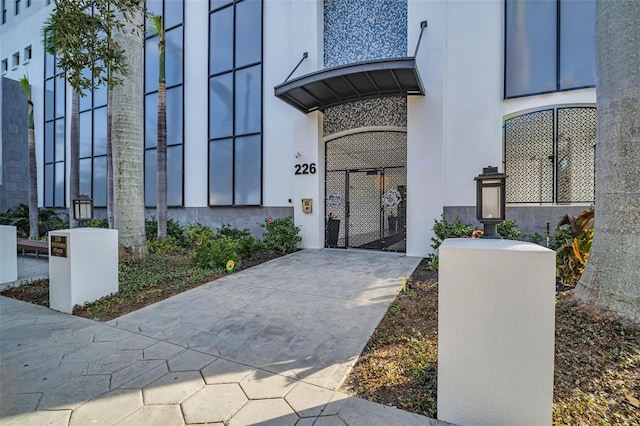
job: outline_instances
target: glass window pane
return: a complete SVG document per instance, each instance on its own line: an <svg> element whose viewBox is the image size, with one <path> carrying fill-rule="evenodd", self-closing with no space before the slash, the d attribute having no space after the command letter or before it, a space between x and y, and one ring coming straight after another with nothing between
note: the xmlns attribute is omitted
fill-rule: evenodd
<svg viewBox="0 0 640 426"><path fill-rule="evenodd" d="M560 44L560 90L569 89L595 85L595 0L583 0L581 1L561 1Z"/></svg>
<svg viewBox="0 0 640 426"><path fill-rule="evenodd" d="M50 79L45 82L45 120L52 120L54 117L54 79Z"/></svg>
<svg viewBox="0 0 640 426"><path fill-rule="evenodd" d="M235 51L236 53L235 66L238 67L261 61L262 35L262 4L261 0L246 0L236 5L236 30L235 28L236 44Z"/></svg>
<svg viewBox="0 0 640 426"><path fill-rule="evenodd" d="M55 134L56 132L55 141L55 155L54 157L55 161L65 161L65 122L64 118L55 121Z"/></svg>
<svg viewBox="0 0 640 426"><path fill-rule="evenodd" d="M235 168L234 172L235 178L235 205L259 205L261 201L260 199L261 187L261 135L255 135L247 137L237 138L235 145Z"/></svg>
<svg viewBox="0 0 640 426"><path fill-rule="evenodd" d="M92 155L92 112L90 111L79 114L79 154L80 158L87 157Z"/></svg>
<svg viewBox="0 0 640 426"><path fill-rule="evenodd" d="M209 127L210 125L209 137L212 138L231 136L233 129L233 99L232 94L233 74L229 73L216 77L209 78Z"/></svg>
<svg viewBox="0 0 640 426"><path fill-rule="evenodd" d="M80 111L85 111L83 110L91 109L92 105L92 91L90 90L84 90L84 96L80 96L80 100L79 107ZM91 72L89 69L85 69L82 73L83 76L90 79L91 77Z"/></svg>
<svg viewBox="0 0 640 426"><path fill-rule="evenodd" d="M156 178L157 164L157 153L156 149L152 149L148 150L145 150L144 177L145 206L156 206L156 184L157 176Z"/></svg>
<svg viewBox="0 0 640 426"><path fill-rule="evenodd" d="M167 32L166 37L165 64L165 68L166 86L171 86L182 83L183 50L183 34L182 27L179 27Z"/></svg>
<svg viewBox="0 0 640 426"><path fill-rule="evenodd" d="M79 194L86 195L91 195L91 172L92 160L93 159L89 158L79 160Z"/></svg>
<svg viewBox="0 0 640 426"><path fill-rule="evenodd" d="M93 156L101 155L107 155L107 107L103 107L98 109L94 110L94 130L93 128L94 143Z"/></svg>
<svg viewBox="0 0 640 426"><path fill-rule="evenodd" d="M228 70L233 67L233 7L228 7L210 15L210 31L209 52L210 58L209 69L209 73L212 74Z"/></svg>
<svg viewBox="0 0 640 426"><path fill-rule="evenodd" d="M105 106L107 105L108 89L106 84L103 84L94 90L94 107Z"/></svg>
<svg viewBox="0 0 640 426"><path fill-rule="evenodd" d="M45 78L52 77L54 72L54 56L48 53L45 53Z"/></svg>
<svg viewBox="0 0 640 426"><path fill-rule="evenodd" d="M55 188L54 203L56 207L65 207L65 192L64 194L65 186L65 162L59 162L55 164Z"/></svg>
<svg viewBox="0 0 640 426"><path fill-rule="evenodd" d="M45 172L44 181L44 187L45 207L53 207L53 189L54 185L53 170L53 164L47 164L44 168Z"/></svg>
<svg viewBox="0 0 640 426"><path fill-rule="evenodd" d="M183 194L182 196L183 188L183 163L182 146L174 146L172 147L168 147L167 152L167 189L168 205L173 206L181 206L183 203Z"/></svg>
<svg viewBox="0 0 640 426"><path fill-rule="evenodd" d="M233 201L232 193L233 179L233 143L230 138L225 140L210 142L209 153L209 205L232 205Z"/></svg>
<svg viewBox="0 0 640 426"><path fill-rule="evenodd" d="M65 112L65 80L61 77L57 77L55 80L55 118L63 117Z"/></svg>
<svg viewBox="0 0 640 426"><path fill-rule="evenodd" d="M145 96L145 148L151 148L157 146L157 94L153 93Z"/></svg>
<svg viewBox="0 0 640 426"><path fill-rule="evenodd" d="M165 28L170 28L183 22L183 0L165 0L165 11L164 15L165 19Z"/></svg>
<svg viewBox="0 0 640 426"><path fill-rule="evenodd" d="M54 122L53 121L45 123L45 126L44 153L45 163L49 163L54 161L54 144L55 140L54 131Z"/></svg>
<svg viewBox="0 0 640 426"><path fill-rule="evenodd" d="M256 132L260 132L261 122L261 65L240 70L236 72L235 111L236 135Z"/></svg>
<svg viewBox="0 0 640 426"><path fill-rule="evenodd" d="M182 137L183 129L182 120L183 116L182 105L182 87L180 86L167 90L167 109L166 113L167 121L167 143L170 145L182 143Z"/></svg>
<svg viewBox="0 0 640 426"><path fill-rule="evenodd" d="M153 37L145 41L145 93L158 90L158 37Z"/></svg>
<svg viewBox="0 0 640 426"><path fill-rule="evenodd" d="M214 10L220 7L230 4L233 1L229 0L210 0L210 10Z"/></svg>
<svg viewBox="0 0 640 426"><path fill-rule="evenodd" d="M104 156L94 158L93 179L93 193L94 205L100 207L106 207L107 176L107 157Z"/></svg>
<svg viewBox="0 0 640 426"><path fill-rule="evenodd" d="M514 0L507 0L506 7L506 97L513 97L552 91L556 91L556 53L557 49L556 30L557 26L556 17L557 13L556 0L540 0L536 1Z"/></svg>

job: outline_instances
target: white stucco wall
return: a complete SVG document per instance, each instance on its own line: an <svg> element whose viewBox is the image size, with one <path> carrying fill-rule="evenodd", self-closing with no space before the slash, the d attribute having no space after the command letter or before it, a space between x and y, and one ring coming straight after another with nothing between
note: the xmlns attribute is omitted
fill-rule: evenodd
<svg viewBox="0 0 640 426"><path fill-rule="evenodd" d="M306 51L308 55L291 79L322 69L323 58L322 41L322 3L310 1L274 2L265 1L264 6L264 35L263 41L264 55L263 170L263 205L268 206L293 206L296 225L301 227L302 247L321 248L324 244L324 147L321 137L322 113L304 114L274 96L274 86L281 84L298 63ZM294 164L316 163L316 174L294 175ZM313 214L302 214L301 198L311 198L313 202Z"/></svg>

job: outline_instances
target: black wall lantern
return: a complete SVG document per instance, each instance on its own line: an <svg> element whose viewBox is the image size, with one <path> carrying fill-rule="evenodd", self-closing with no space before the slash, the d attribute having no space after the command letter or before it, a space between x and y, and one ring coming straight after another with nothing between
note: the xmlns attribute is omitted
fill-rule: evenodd
<svg viewBox="0 0 640 426"><path fill-rule="evenodd" d="M475 178L477 185L477 191L476 216L479 222L484 223L484 234L482 238L491 238L498 239L502 237L497 233L497 225L505 220L505 183L507 175L503 173L499 173L497 167L489 167L483 168L483 173Z"/></svg>
<svg viewBox="0 0 640 426"><path fill-rule="evenodd" d="M73 199L74 213L74 219L79 222L81 227L86 226L86 222L93 218L93 199L85 195L79 195L77 198Z"/></svg>

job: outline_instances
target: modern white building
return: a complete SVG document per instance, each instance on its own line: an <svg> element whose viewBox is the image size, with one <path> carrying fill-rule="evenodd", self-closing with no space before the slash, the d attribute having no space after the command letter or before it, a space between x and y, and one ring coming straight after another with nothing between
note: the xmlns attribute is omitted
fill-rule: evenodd
<svg viewBox="0 0 640 426"><path fill-rule="evenodd" d="M553 229L564 213L579 211L593 202L595 134L594 0L236 0L146 0L148 10L164 16L167 33L169 216L185 223L225 224L259 231L258 223L269 217L293 216L307 248L344 247L407 252L411 257L429 254L434 219L461 217L464 222L475 222L475 177L489 164L507 173L507 218L516 220L524 232L544 232L548 222ZM42 48L40 28L53 7L48 0L1 0L0 51L2 82L2 210L26 188L26 167L18 159L26 144L26 110L13 82L27 73L32 84L35 113L40 205L51 207L68 207L70 89ZM92 196L98 208L106 205L106 91L98 90L80 99L80 192ZM157 76L157 39L147 38L145 45L145 199L151 216L155 203L155 127ZM303 200L310 200L310 211L303 210Z"/></svg>

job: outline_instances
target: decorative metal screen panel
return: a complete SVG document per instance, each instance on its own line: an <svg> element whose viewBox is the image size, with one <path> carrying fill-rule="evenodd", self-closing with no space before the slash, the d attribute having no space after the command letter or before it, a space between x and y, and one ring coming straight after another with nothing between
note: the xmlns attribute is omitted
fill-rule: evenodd
<svg viewBox="0 0 640 426"><path fill-rule="evenodd" d="M505 171L508 176L506 182L506 202L512 203L553 202L553 166L554 144L554 110L546 110L516 117L505 121Z"/></svg>
<svg viewBox="0 0 640 426"><path fill-rule="evenodd" d="M406 132L380 132L359 133L342 137L326 142L326 236L325 246L330 247L353 247L395 251L406 251Z"/></svg>
<svg viewBox="0 0 640 426"><path fill-rule="evenodd" d="M590 202L594 201L595 179L595 156L597 108L562 108L557 110L558 135L557 142L557 201L562 203L567 202Z"/></svg>

